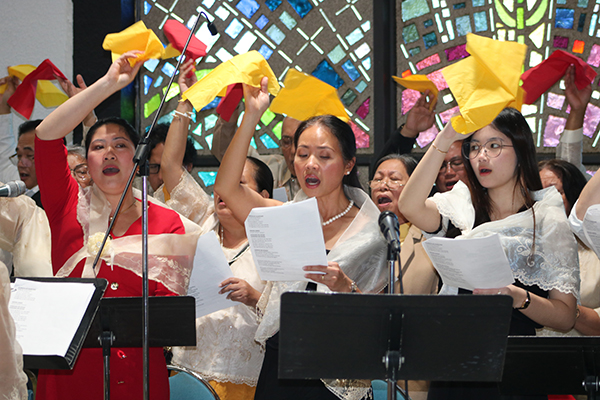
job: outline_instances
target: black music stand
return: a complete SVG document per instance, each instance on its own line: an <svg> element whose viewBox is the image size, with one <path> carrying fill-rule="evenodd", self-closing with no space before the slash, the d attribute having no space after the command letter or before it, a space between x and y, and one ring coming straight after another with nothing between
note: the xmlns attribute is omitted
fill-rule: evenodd
<svg viewBox="0 0 600 400"><path fill-rule="evenodd" d="M82 283L91 283L95 285L95 290L84 315L67 351L67 353L63 356L56 355L52 356L30 355L24 353L23 358L24 368L29 369L72 369L79 354L100 304L101 299L107 286L107 281L103 279L73 278L18 278L28 280L42 282L59 282ZM10 282L14 282L17 278L13 277Z"/></svg>
<svg viewBox="0 0 600 400"><path fill-rule="evenodd" d="M144 331L142 330L143 302L143 297L103 298L100 303L100 308L93 322L89 333L84 343L84 347L102 347L104 360L104 387L105 399L110 399L110 359L111 347L142 347ZM149 347L178 346L196 346L195 309L195 298L188 296L163 296L149 298Z"/></svg>
<svg viewBox="0 0 600 400"><path fill-rule="evenodd" d="M512 300L507 296L444 296L337 294L291 292L282 294L279 363L279 379L394 379L456 381L500 381L501 377L512 310Z"/></svg>
<svg viewBox="0 0 600 400"><path fill-rule="evenodd" d="M509 337L503 378L500 388L502 394L536 395L561 394L568 395L587 394L590 400L600 400L600 337Z"/></svg>

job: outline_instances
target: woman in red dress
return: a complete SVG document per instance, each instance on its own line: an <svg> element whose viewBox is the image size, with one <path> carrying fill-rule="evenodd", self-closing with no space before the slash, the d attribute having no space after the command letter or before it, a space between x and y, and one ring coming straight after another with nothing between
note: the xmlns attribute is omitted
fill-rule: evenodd
<svg viewBox="0 0 600 400"><path fill-rule="evenodd" d="M134 165L132 160L139 137L136 131L125 121L119 118L111 118L98 121L90 130L86 139L86 149L90 175L95 183L90 187L81 190L70 172L67 161L67 152L62 139L70 131L98 104L133 80L143 62L130 64L136 53L131 52L125 54L113 63L106 75L88 88L67 101L46 118L37 128L35 152L40 189L51 229L53 273L57 276L105 278L109 281L105 297L129 297L142 295L141 262L141 205L139 193L129 188L126 194L121 211L115 217L114 212ZM149 294L153 296L185 294L195 248L194 225L184 220L175 212L152 202L148 207L149 233ZM40 370L37 389L38 399L101 399L103 395L103 366L101 349L82 349L73 371ZM142 348L113 348L111 356L111 399L143 398ZM169 398L168 378L162 348L150 348L150 398L156 400ZM105 231L114 217L115 223L99 264L94 268L92 264Z"/></svg>

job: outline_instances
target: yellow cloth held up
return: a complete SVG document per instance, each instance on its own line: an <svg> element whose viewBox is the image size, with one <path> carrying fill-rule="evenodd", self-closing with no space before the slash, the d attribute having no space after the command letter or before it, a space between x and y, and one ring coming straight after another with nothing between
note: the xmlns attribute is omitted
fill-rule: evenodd
<svg viewBox="0 0 600 400"><path fill-rule="evenodd" d="M292 118L303 121L315 116L331 114L347 122L349 121L348 115L343 105L338 96L336 89L330 85L314 77L298 71L295 69L290 69L287 73L284 82L284 86L277 96L272 102L270 106L270 110L275 113L284 114Z"/></svg>
<svg viewBox="0 0 600 400"><path fill-rule="evenodd" d="M437 98L439 92L435 84L424 75L411 75L405 78L401 78L396 76L392 76L395 82L408 89L416 90L422 93L429 89L432 97ZM434 104L432 101L432 106Z"/></svg>
<svg viewBox="0 0 600 400"><path fill-rule="evenodd" d="M132 67L139 61L145 61L149 59L159 59L163 57L165 53L164 47L161 41L151 29L147 29L143 21L139 21L120 32L106 35L103 44L103 49L111 51L113 62L123 54L132 50L138 50L144 52L129 60Z"/></svg>
<svg viewBox="0 0 600 400"><path fill-rule="evenodd" d="M268 76L268 92L276 96L280 89L277 79L268 63L261 54L256 51L252 51L236 56L221 64L182 94L182 101L189 100L197 111L209 104L216 96L224 96L229 85L237 83L244 83L254 87L260 87L260 82L263 76Z"/></svg>
<svg viewBox="0 0 600 400"><path fill-rule="evenodd" d="M46 108L56 107L66 101L68 97L65 93L51 82L46 80L41 80L37 81L36 99ZM23 65L8 67L8 72L9 76L16 76L21 82L29 74L37 68L32 65L23 64ZM0 94L4 93L6 89L6 84L0 86Z"/></svg>
<svg viewBox="0 0 600 400"><path fill-rule="evenodd" d="M459 106L461 115L453 117L451 121L455 130L463 134L467 134L477 130L491 123L501 110L507 107L512 107L520 110L524 96L524 91L518 86L527 49L525 45L514 42L499 41L468 33L466 50L472 55L447 67L442 72Z"/></svg>

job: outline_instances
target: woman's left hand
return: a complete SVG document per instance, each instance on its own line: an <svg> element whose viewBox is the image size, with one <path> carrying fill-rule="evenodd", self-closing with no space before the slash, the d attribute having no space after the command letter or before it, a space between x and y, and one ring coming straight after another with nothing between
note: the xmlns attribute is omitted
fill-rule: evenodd
<svg viewBox="0 0 600 400"><path fill-rule="evenodd" d="M253 288L249 283L242 279L234 277L231 277L221 282L220 287L223 288L219 291L220 295L228 292L227 298L244 304L251 307L255 307L262 293Z"/></svg>
<svg viewBox="0 0 600 400"><path fill-rule="evenodd" d="M303 267L304 270L308 272L305 276L306 278L325 285L331 290L337 292L351 292L352 280L347 276L344 273L337 262L330 261L327 266L316 265Z"/></svg>
<svg viewBox="0 0 600 400"><path fill-rule="evenodd" d="M512 284L505 287L500 288L488 289L474 289L472 294L481 295L507 295L513 297L513 308L520 307L524 302L527 297L527 291Z"/></svg>

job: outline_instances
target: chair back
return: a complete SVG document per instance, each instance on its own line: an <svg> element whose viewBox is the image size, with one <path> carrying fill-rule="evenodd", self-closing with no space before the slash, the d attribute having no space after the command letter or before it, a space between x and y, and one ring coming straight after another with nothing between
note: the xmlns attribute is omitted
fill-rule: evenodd
<svg viewBox="0 0 600 400"><path fill-rule="evenodd" d="M388 385L386 381L380 380L373 380L372 382L373 396L374 400L387 400L387 391ZM397 400L411 400L409 396L407 396L404 390L396 384L396 396Z"/></svg>
<svg viewBox="0 0 600 400"><path fill-rule="evenodd" d="M221 400L217 394L207 381L201 376L188 368L172 365L168 365L167 368L170 371L176 371L177 373L169 377L170 393L170 400Z"/></svg>

